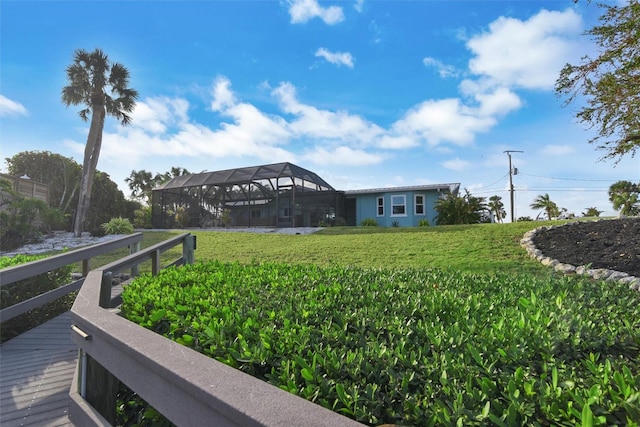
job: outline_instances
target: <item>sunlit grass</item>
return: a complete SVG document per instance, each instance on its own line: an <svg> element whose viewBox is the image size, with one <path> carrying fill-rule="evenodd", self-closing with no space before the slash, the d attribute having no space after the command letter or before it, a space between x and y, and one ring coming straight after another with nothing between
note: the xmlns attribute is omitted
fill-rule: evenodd
<svg viewBox="0 0 640 427"><path fill-rule="evenodd" d="M350 265L370 268L393 267L427 267L475 273L507 272L543 274L549 270L529 258L520 244L520 240L525 232L546 223L491 224L405 228L349 227L328 228L314 234L306 235L236 233L194 230L198 243L195 259L249 262L254 261L270 261L292 263L311 263L321 265Z"/></svg>
<svg viewBox="0 0 640 427"><path fill-rule="evenodd" d="M312 234L285 234L217 231L196 229L155 231L143 231L144 237L140 248L150 247L183 232L192 232L197 238L196 260L212 260L248 262L280 262L296 264L305 264L353 266L372 268L410 267L431 268L472 273L530 273L538 275L551 274L550 270L527 256L526 252L520 245L520 240L526 232L540 226L561 224L560 220L501 224L483 224L402 228L364 227L340 227L326 228ZM128 249L121 249L92 259L90 268L97 268L128 255ZM162 262L166 264L181 256L181 248L177 247L163 254ZM150 261L140 267L143 272L150 271ZM82 268L77 264L76 272Z"/></svg>

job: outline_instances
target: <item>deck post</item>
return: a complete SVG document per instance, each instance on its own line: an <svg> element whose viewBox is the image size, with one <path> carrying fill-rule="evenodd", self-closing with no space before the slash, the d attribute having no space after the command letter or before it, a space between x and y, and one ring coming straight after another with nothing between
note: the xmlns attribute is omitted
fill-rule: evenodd
<svg viewBox="0 0 640 427"><path fill-rule="evenodd" d="M103 308L111 308L111 292L113 284L112 277L112 272L103 272L100 290L99 306Z"/></svg>
<svg viewBox="0 0 640 427"><path fill-rule="evenodd" d="M82 261L82 276L85 277L87 276L90 270L90 259L85 259L83 260Z"/></svg>
<svg viewBox="0 0 640 427"><path fill-rule="evenodd" d="M129 246L129 250L130 254L137 253L140 249L140 242L136 242L135 244ZM139 265L137 264L131 268L131 277L135 277L138 276L139 272Z"/></svg>
<svg viewBox="0 0 640 427"><path fill-rule="evenodd" d="M154 276L158 275L159 271L161 270L161 266L160 262L161 262L160 256L161 254L159 250L155 250L150 254L152 275Z"/></svg>
<svg viewBox="0 0 640 427"><path fill-rule="evenodd" d="M85 400L113 426L116 426L116 418L117 394L119 386L119 380L88 354L86 356L86 392Z"/></svg>
<svg viewBox="0 0 640 427"><path fill-rule="evenodd" d="M183 242L183 258L185 264L194 264L194 252L196 248L196 236L192 235L188 235L190 236L186 236Z"/></svg>

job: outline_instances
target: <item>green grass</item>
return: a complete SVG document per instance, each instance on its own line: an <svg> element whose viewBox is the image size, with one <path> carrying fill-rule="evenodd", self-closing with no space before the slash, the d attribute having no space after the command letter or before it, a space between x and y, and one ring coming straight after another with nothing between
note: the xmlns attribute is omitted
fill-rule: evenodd
<svg viewBox="0 0 640 427"><path fill-rule="evenodd" d="M207 231L192 231L197 237L196 259L201 260L282 262L300 264L356 266L369 268L392 267L426 267L473 273L521 273L526 272L539 275L550 271L528 256L520 244L520 240L525 232L549 222L529 223L468 225L406 228L344 227L328 228L314 234L304 235L238 233Z"/></svg>
<svg viewBox="0 0 640 427"><path fill-rule="evenodd" d="M484 274L503 273L530 273L538 276L551 274L551 270L527 256L526 252L520 245L520 239L528 231L541 226L560 224L564 221L539 221L502 224L483 224L402 228L366 227L332 227L307 235L214 231L203 231L196 229L157 231L143 231L144 237L140 248L149 247L184 232L192 232L197 238L196 260L280 262L294 264L315 264L321 266L355 266L367 268L393 268L400 267L437 268L442 270ZM121 249L92 259L90 268L97 268L128 255L128 249ZM181 255L181 248L177 247L163 254L162 261L168 263ZM141 265L140 272L150 272L150 262ZM73 271L82 271L79 263Z"/></svg>

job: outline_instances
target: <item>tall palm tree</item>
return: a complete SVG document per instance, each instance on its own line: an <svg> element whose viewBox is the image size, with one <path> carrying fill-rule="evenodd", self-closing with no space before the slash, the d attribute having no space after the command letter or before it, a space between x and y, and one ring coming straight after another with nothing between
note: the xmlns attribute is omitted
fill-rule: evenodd
<svg viewBox="0 0 640 427"><path fill-rule="evenodd" d="M129 177L125 178L125 182L127 182L130 189L132 197L141 201L146 204L148 204L151 198L151 191L155 186L156 180L154 180L152 173L143 169L139 171L132 171Z"/></svg>
<svg viewBox="0 0 640 427"><path fill-rule="evenodd" d="M501 223L506 216L506 212L504 208L504 204L501 201L501 197L496 195L489 197L489 202L487 205L492 215L494 215L497 221Z"/></svg>
<svg viewBox="0 0 640 427"><path fill-rule="evenodd" d="M67 67L66 72L69 85L62 88L62 101L67 107L71 105L85 105L83 109L79 111L79 115L83 121L90 121L90 127L85 148L78 205L74 220L74 235L79 238L83 230L83 225L90 203L91 193L102 142L102 136L106 114L114 117L124 126L130 124L132 118L129 114L134 110L138 92L129 87L129 71L121 64L111 62L106 54L100 49L90 52L78 48L74 53L73 63Z"/></svg>
<svg viewBox="0 0 640 427"><path fill-rule="evenodd" d="M618 181L610 186L608 193L614 209L620 211L620 215L631 216L640 214L640 184L637 185L629 181Z"/></svg>
<svg viewBox="0 0 640 427"><path fill-rule="evenodd" d="M555 202L552 201L548 193L543 194L545 195L539 195L535 198L530 206L533 209L544 209L546 213L549 220L551 220L552 216L555 216L559 214L559 209Z"/></svg>

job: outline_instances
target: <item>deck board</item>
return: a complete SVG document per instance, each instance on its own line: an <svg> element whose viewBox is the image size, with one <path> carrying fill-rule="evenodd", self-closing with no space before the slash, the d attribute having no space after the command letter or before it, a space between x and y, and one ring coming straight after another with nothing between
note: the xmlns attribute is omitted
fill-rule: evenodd
<svg viewBox="0 0 640 427"><path fill-rule="evenodd" d="M71 340L71 320L70 313L66 312L12 339L0 344L0 427L25 426L73 426L68 417L69 392L77 362L78 353L76 344ZM119 285L112 288L112 300L118 301L123 287Z"/></svg>
<svg viewBox="0 0 640 427"><path fill-rule="evenodd" d="M36 425L41 426L74 426L67 417L68 410L69 392L77 360L77 347L71 339L71 325L70 314L67 312L2 344L0 348L0 423L3 427Z"/></svg>

